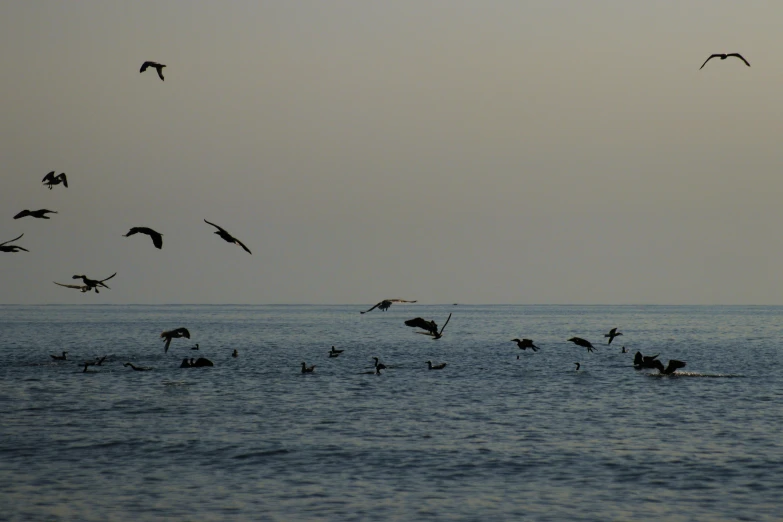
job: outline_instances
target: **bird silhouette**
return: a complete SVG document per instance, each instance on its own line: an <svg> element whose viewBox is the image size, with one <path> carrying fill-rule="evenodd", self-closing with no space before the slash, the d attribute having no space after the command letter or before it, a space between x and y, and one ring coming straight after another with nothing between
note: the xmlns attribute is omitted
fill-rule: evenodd
<svg viewBox="0 0 783 522"><path fill-rule="evenodd" d="M164 349L164 353L168 353L167 352L171 343L172 339L176 338L180 338L184 337L190 339L190 334L187 328L181 327L176 329L162 332L160 337L164 339L165 343Z"/></svg>
<svg viewBox="0 0 783 522"><path fill-rule="evenodd" d="M305 374L306 373L313 373L315 368L315 364L309 367L307 367L305 362L301 362L301 373Z"/></svg>
<svg viewBox="0 0 783 522"><path fill-rule="evenodd" d="M142 65L140 69L140 73L143 73L148 67L152 67L156 69L159 77L162 81L165 80L163 74L162 70L166 65L151 61L145 61Z"/></svg>
<svg viewBox="0 0 783 522"><path fill-rule="evenodd" d="M155 247L162 250L162 235L156 231L150 228L146 227L132 227L127 234L123 235L123 237L128 237L137 233L147 234L152 240Z"/></svg>
<svg viewBox="0 0 783 522"><path fill-rule="evenodd" d="M651 369L657 368L657 361L656 360L659 354L652 356L643 356L642 352L636 351L634 358L634 367L637 369L642 369L646 368Z"/></svg>
<svg viewBox="0 0 783 522"><path fill-rule="evenodd" d="M654 367L658 369L660 374L667 375L674 373L677 369L682 368L686 366L686 362L677 360L669 360L669 361L665 369L663 363L658 360L654 360Z"/></svg>
<svg viewBox="0 0 783 522"><path fill-rule="evenodd" d="M594 348L592 344L588 341L582 338L577 337L573 337L567 340L577 345L586 348L588 352L593 352Z"/></svg>
<svg viewBox="0 0 783 522"><path fill-rule="evenodd" d="M57 213L56 211L52 211L47 209L41 209L33 211L25 209L14 216L14 219L19 219L28 216L41 219L49 219L51 218L45 215L48 213Z"/></svg>
<svg viewBox="0 0 783 522"><path fill-rule="evenodd" d="M535 352L540 349L532 343L534 342L530 339L520 339L516 338L511 340L512 341L517 343L518 348L525 350L528 348L530 348Z"/></svg>
<svg viewBox="0 0 783 522"><path fill-rule="evenodd" d="M234 237L221 227L204 219L205 222L217 228L218 230L214 232L216 234L227 242L236 244L240 246L248 253L252 255L252 252L239 240Z"/></svg>
<svg viewBox="0 0 783 522"><path fill-rule="evenodd" d="M423 332L415 332L420 334L432 336L433 340L441 339L442 333L450 320L452 314L450 313L443 327L438 332L438 325L433 321L428 321L420 317L405 321L405 325L412 327L417 327L426 330Z"/></svg>
<svg viewBox="0 0 783 522"><path fill-rule="evenodd" d="M102 280L95 280L87 278L85 275L74 275L71 279L81 279L88 288L87 292L91 289L95 290L96 293L99 293L98 286L103 287L109 289L111 288L105 285L105 281L111 279L117 275L116 271L115 273L108 277Z"/></svg>
<svg viewBox="0 0 783 522"><path fill-rule="evenodd" d="M438 370L443 369L446 367L447 363L442 363L437 365L433 365L431 361L429 360L427 361L426 361L429 370Z"/></svg>
<svg viewBox="0 0 783 522"><path fill-rule="evenodd" d="M610 345L615 337L623 335L622 333L617 332L617 328L615 327L610 330L608 334L604 334L604 338L609 338L607 345Z"/></svg>
<svg viewBox="0 0 783 522"><path fill-rule="evenodd" d="M714 58L719 57L722 61L729 57L736 57L740 59L749 67L751 67L749 63L743 56L738 53L727 53L729 54L721 53L716 53L707 58L703 64L700 68L700 70L705 66L707 62Z"/></svg>
<svg viewBox="0 0 783 522"><path fill-rule="evenodd" d="M382 311L386 311L390 308L393 303L414 303L418 302L415 300L409 301L411 300L395 299L385 299L371 307L370 309L359 312L362 314L369 312L376 308Z"/></svg>
<svg viewBox="0 0 783 522"><path fill-rule="evenodd" d="M55 284L64 287L68 288L77 289L81 291L82 293L89 292L92 288L86 285L75 285L63 284L56 282L53 283Z"/></svg>
<svg viewBox="0 0 783 522"><path fill-rule="evenodd" d="M59 361L63 361L67 360L67 356L68 352L67 351L63 351L61 356L54 355L50 355L50 357L54 360Z"/></svg>
<svg viewBox="0 0 783 522"><path fill-rule="evenodd" d="M21 234L21 235L14 239L1 243L0 244L0 252L4 252L15 253L21 251L30 252L26 249L17 245L10 245L7 243L11 243L21 238L25 234Z"/></svg>
<svg viewBox="0 0 783 522"><path fill-rule="evenodd" d="M62 173L56 176L54 175L56 171L51 171L42 179L42 183L46 185L51 190L53 186L61 183L67 188L68 186L66 174Z"/></svg>

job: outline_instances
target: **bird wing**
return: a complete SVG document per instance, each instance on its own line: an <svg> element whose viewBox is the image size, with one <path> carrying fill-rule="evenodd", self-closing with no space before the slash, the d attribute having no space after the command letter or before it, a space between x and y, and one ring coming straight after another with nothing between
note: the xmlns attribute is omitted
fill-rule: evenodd
<svg viewBox="0 0 783 522"><path fill-rule="evenodd" d="M115 273L108 277L102 280L98 281L98 284L110 289L111 288L104 284L104 282L112 278L117 275L116 271ZM96 289L96 294L97 292L97 287Z"/></svg>
<svg viewBox="0 0 783 522"><path fill-rule="evenodd" d="M376 304L369 309L365 311L362 311L359 313L364 314L368 312L371 311L379 306L382 302L380 302ZM406 323L407 325L407 320Z"/></svg>
<svg viewBox="0 0 783 522"><path fill-rule="evenodd" d="M42 179L42 183L46 182L48 180L53 180L54 178L55 171L51 171Z"/></svg>
<svg viewBox="0 0 783 522"><path fill-rule="evenodd" d="M708 57L700 68L700 70L705 66L708 61L715 57L717 57L722 56L719 54L713 54L709 57Z"/></svg>
<svg viewBox="0 0 783 522"><path fill-rule="evenodd" d="M617 327L611 329L608 335L609 336L611 337L615 335L617 328Z"/></svg>
<svg viewBox="0 0 783 522"><path fill-rule="evenodd" d="M159 66L157 68L156 66L157 73L161 80L164 81L165 81L163 74L162 68L163 67Z"/></svg>
<svg viewBox="0 0 783 522"><path fill-rule="evenodd" d="M438 336L442 335L442 333L446 326L449 322L451 318L452 314L450 313L446 321L438 334Z"/></svg>
<svg viewBox="0 0 783 522"><path fill-rule="evenodd" d="M429 330L428 329L430 322L420 317L404 321L406 326L412 327L416 327L421 328L425 330Z"/></svg>
<svg viewBox="0 0 783 522"><path fill-rule="evenodd" d="M233 238L235 243L236 244L240 246L248 253L252 255L252 252L239 240L235 238Z"/></svg>
<svg viewBox="0 0 783 522"><path fill-rule="evenodd" d="M150 231L154 233L149 234L152 239L154 246L159 249L162 249L162 234L156 232L154 231Z"/></svg>
<svg viewBox="0 0 783 522"><path fill-rule="evenodd" d="M666 373L673 372L677 369L682 368L686 366L686 362L678 360L669 360L666 371L668 372Z"/></svg>
<svg viewBox="0 0 783 522"><path fill-rule="evenodd" d="M388 299L385 301L389 301L395 303L415 303L418 301L414 300L410 300L396 299Z"/></svg>
<svg viewBox="0 0 783 522"><path fill-rule="evenodd" d="M25 209L14 216L14 219L19 219L26 216L32 215L32 214L29 210Z"/></svg>
<svg viewBox="0 0 783 522"><path fill-rule="evenodd" d="M140 229L137 227L132 227L129 231L129 232L124 235L124 237L128 237L135 234L140 232Z"/></svg>
<svg viewBox="0 0 783 522"><path fill-rule="evenodd" d="M63 185L67 188L68 188L67 178L65 173L64 172L57 176L58 180L60 177L62 180Z"/></svg>
<svg viewBox="0 0 783 522"><path fill-rule="evenodd" d="M56 282L53 283L55 284L67 288L78 289L84 292L87 287L83 285L73 285L63 284Z"/></svg>
<svg viewBox="0 0 783 522"><path fill-rule="evenodd" d="M21 238L25 234L21 234L21 235L14 239L6 241L7 242L1 243L0 242L0 246L7 245L5 244L13 242Z"/></svg>
<svg viewBox="0 0 783 522"><path fill-rule="evenodd" d="M149 66L153 64L153 62L145 61L142 65L140 69L140 73L143 73Z"/></svg>
<svg viewBox="0 0 783 522"><path fill-rule="evenodd" d="M205 222L215 227L220 231L227 233L223 228L215 224L204 219Z"/></svg>
<svg viewBox="0 0 783 522"><path fill-rule="evenodd" d="M186 327L181 327L176 330L176 331L178 334L183 336L189 339L190 338L190 334Z"/></svg>
<svg viewBox="0 0 783 522"><path fill-rule="evenodd" d="M740 54L738 53L732 53L727 55L727 56L731 56L740 58L749 68L750 66L749 62Z"/></svg>

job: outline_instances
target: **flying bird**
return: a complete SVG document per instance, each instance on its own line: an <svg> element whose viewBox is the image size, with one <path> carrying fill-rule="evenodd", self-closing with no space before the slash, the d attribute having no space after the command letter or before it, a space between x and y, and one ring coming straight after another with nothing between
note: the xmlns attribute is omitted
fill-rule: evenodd
<svg viewBox="0 0 783 522"><path fill-rule="evenodd" d="M162 250L162 235L156 231L150 228L146 227L132 227L127 234L123 235L123 237L128 237L137 233L147 234L152 240L155 247Z"/></svg>
<svg viewBox="0 0 783 522"><path fill-rule="evenodd" d="M30 251L20 246L14 245L8 245L8 243L11 243L21 238L25 234L21 234L21 235L14 239L1 243L0 244L0 252L4 252L15 253L21 250L22 251L28 252Z"/></svg>
<svg viewBox="0 0 783 522"><path fill-rule="evenodd" d="M609 338L607 345L610 345L615 337L623 335L622 333L617 332L617 328L615 327L610 330L608 334L604 334L604 338Z"/></svg>
<svg viewBox="0 0 783 522"><path fill-rule="evenodd" d="M143 73L148 67L152 67L156 69L159 77L163 81L165 80L163 74L162 70L166 65L151 61L145 61L142 65L140 69L140 73Z"/></svg>
<svg viewBox="0 0 783 522"><path fill-rule="evenodd" d="M25 209L14 216L14 219L19 219L27 216L31 216L35 218L45 219L49 219L51 218L45 215L48 213L57 213L56 211L52 211L47 209L41 209L33 211Z"/></svg>
<svg viewBox="0 0 783 522"><path fill-rule="evenodd" d="M190 334L186 327L181 327L176 329L162 332L160 336L165 342L164 353L167 353L172 339L176 338L180 338L184 337L190 339Z"/></svg>
<svg viewBox="0 0 783 522"><path fill-rule="evenodd" d="M408 301L410 300L396 299L385 299L375 305L366 311L362 311L359 313L364 314L371 311L376 308L382 311L386 311L390 308L393 303L416 303L416 300Z"/></svg>
<svg viewBox="0 0 783 522"><path fill-rule="evenodd" d="M646 368L651 369L657 368L657 363L656 359L659 354L652 356L643 356L642 352L636 351L634 359L634 365L635 369L642 369Z"/></svg>
<svg viewBox="0 0 783 522"><path fill-rule="evenodd" d="M81 279L88 288L87 292L91 289L94 289L96 293L99 293L98 287L100 286L109 289L111 288L105 285L105 281L111 279L117 275L116 271L115 273L108 277L102 280L93 280L88 278L84 275L75 275L71 278L76 279Z"/></svg>
<svg viewBox="0 0 783 522"><path fill-rule="evenodd" d="M700 68L700 70L705 66L707 62L714 58L719 57L722 61L729 57L736 57L740 59L749 67L751 67L749 63L741 54L737 53L731 53L727 54L721 53L716 53L707 58L703 64Z"/></svg>
<svg viewBox="0 0 783 522"><path fill-rule="evenodd" d="M669 360L668 364L664 370L663 362L656 360L653 362L655 363L654 367L658 369L660 374L667 375L674 373L677 369L682 368L686 366L686 362L677 360Z"/></svg>
<svg viewBox="0 0 783 522"><path fill-rule="evenodd" d="M240 246L248 253L252 255L252 253L242 242L235 238L224 229L221 227L204 219L205 222L217 228L218 230L214 232L216 234L227 242L236 244Z"/></svg>
<svg viewBox="0 0 783 522"><path fill-rule="evenodd" d="M577 337L573 337L567 340L577 345L586 348L588 352L593 352L594 348L592 344L588 341L582 338Z"/></svg>
<svg viewBox="0 0 783 522"><path fill-rule="evenodd" d="M57 185L61 183L67 188L68 186L66 174L64 172L56 176L54 175L56 171L51 171L43 178L42 183L48 186L51 191L54 185Z"/></svg>
<svg viewBox="0 0 783 522"><path fill-rule="evenodd" d="M517 343L518 348L525 350L530 347L534 352L538 351L538 347L534 345L533 341L530 339L520 339L517 338L510 340Z"/></svg>
<svg viewBox="0 0 783 522"><path fill-rule="evenodd" d="M431 361L429 360L427 361L426 361L429 370L438 370L443 369L446 367L447 363L442 363L437 365L433 365Z"/></svg>
<svg viewBox="0 0 783 522"><path fill-rule="evenodd" d="M83 293L88 292L92 289L89 286L85 285L73 285L63 284L56 282L53 283L55 284L64 287L68 288L77 289L81 291Z"/></svg>
<svg viewBox="0 0 783 522"><path fill-rule="evenodd" d="M452 314L450 313L443 327L438 332L438 325L433 321L428 321L420 317L405 321L405 325L412 327L417 327L426 331L422 332L415 332L417 333L432 336L434 340L441 339L443 331L450 320Z"/></svg>

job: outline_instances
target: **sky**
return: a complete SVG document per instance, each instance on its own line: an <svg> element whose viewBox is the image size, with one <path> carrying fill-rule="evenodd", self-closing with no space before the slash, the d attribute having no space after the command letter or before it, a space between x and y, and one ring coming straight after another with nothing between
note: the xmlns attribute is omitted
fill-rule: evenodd
<svg viewBox="0 0 783 522"><path fill-rule="evenodd" d="M9 1L0 3L0 116L0 242L25 234L17 243L31 252L0 253L0 304L108 303L371 304L387 298L415 299L421 303L530 304L783 304L783 204L782 94L783 3L711 0L638 2L399 0L378 3L361 0L197 1ZM74 273L101 279L117 271L108 291L86 294L51 283L73 283ZM156 250L147 236L121 237L133 226L148 226L163 233L163 250ZM217 223L250 247L252 255L216 236L204 219ZM47 190L40 181L48 171L67 172L69 186ZM51 220L12 219L21 209L58 210ZM713 60L698 70L710 53L739 52L750 62ZM166 64L163 83L153 70L138 73L146 59Z"/></svg>

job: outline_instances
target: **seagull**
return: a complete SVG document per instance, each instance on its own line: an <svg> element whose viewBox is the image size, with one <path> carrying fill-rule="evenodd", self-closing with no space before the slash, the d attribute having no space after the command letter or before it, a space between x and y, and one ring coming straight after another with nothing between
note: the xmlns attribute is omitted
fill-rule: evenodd
<svg viewBox="0 0 783 522"><path fill-rule="evenodd" d="M127 234L122 237L128 237L137 233L141 233L150 236L152 240L155 247L162 250L162 235L156 231L150 228L144 227L132 227Z"/></svg>
<svg viewBox="0 0 783 522"><path fill-rule="evenodd" d="M167 353L170 344L173 338L180 338L184 337L190 339L190 334L186 327L181 327L176 329L162 332L160 337L164 339L165 341L164 353Z"/></svg>
<svg viewBox="0 0 783 522"><path fill-rule="evenodd" d="M700 70L705 66L707 62L713 58L718 57L722 60L724 60L729 57L736 57L740 59L749 67L751 67L749 63L743 56L738 53L732 53L726 54L720 53L716 53L707 58L703 64L700 68Z"/></svg>
<svg viewBox="0 0 783 522"><path fill-rule="evenodd" d="M63 351L61 356L54 355L50 355L50 357L54 360L59 361L63 361L67 360L67 351Z"/></svg>
<svg viewBox="0 0 783 522"><path fill-rule="evenodd" d="M331 358L335 358L339 357L340 353L338 352L328 352L328 357Z"/></svg>
<svg viewBox="0 0 783 522"><path fill-rule="evenodd" d="M55 284L64 287L68 288L77 289L81 291L83 293L88 292L92 289L89 286L85 285L73 285L63 284L56 282L53 283Z"/></svg>
<svg viewBox="0 0 783 522"><path fill-rule="evenodd" d="M634 367L637 369L641 369L645 368L652 369L657 367L657 363L656 359L659 354L652 356L643 356L641 352L637 351L634 358Z"/></svg>
<svg viewBox="0 0 783 522"><path fill-rule="evenodd" d="M577 337L573 337L567 340L577 345L583 347L587 348L588 353L589 352L593 352L594 347L593 346L590 342L582 338Z"/></svg>
<svg viewBox="0 0 783 522"><path fill-rule="evenodd" d="M45 219L49 219L51 218L45 215L48 213L57 213L56 211L52 211L47 209L41 209L33 211L25 209L14 216L14 219L19 219L27 216L31 216L35 218Z"/></svg>
<svg viewBox="0 0 783 522"><path fill-rule="evenodd" d="M433 321L428 321L420 317L405 321L406 326L417 327L426 331L422 332L416 332L416 333L433 336L433 340L441 339L443 331L450 320L452 314L450 313L445 324L443 326L438 332L437 324Z"/></svg>
<svg viewBox="0 0 783 522"><path fill-rule="evenodd" d="M617 332L617 328L615 327L610 330L608 334L604 334L604 337L608 337L609 339L607 345L611 344L611 343L615 337L623 335L622 333Z"/></svg>
<svg viewBox="0 0 783 522"><path fill-rule="evenodd" d="M163 74L162 70L166 65L151 61L145 61L142 65L140 69L140 73L143 73L148 67L152 67L156 69L159 77L163 81L165 80Z"/></svg>
<svg viewBox="0 0 783 522"><path fill-rule="evenodd" d="M235 238L224 229L221 227L204 219L205 222L219 229L214 233L218 235L227 242L236 244L240 246L247 252L252 255L252 253L242 242Z"/></svg>
<svg viewBox="0 0 783 522"><path fill-rule="evenodd" d="M6 252L15 253L21 250L22 251L28 252L30 251L20 246L14 245L8 245L8 243L11 243L21 238L25 234L21 234L21 235L14 239L1 243L0 244L0 252Z"/></svg>
<svg viewBox="0 0 783 522"><path fill-rule="evenodd" d="M447 363L442 363L437 365L433 365L431 361L429 360L427 361L426 361L429 370L438 370L443 369L446 367Z"/></svg>
<svg viewBox="0 0 783 522"><path fill-rule="evenodd" d="M301 372L302 374L309 373L313 373L315 368L315 364L309 367L307 367L305 362L301 362Z"/></svg>
<svg viewBox="0 0 783 522"><path fill-rule="evenodd" d="M42 182L51 190L53 186L61 183L67 188L68 186L66 174L64 172L56 176L54 175L56 171L51 171L43 178Z"/></svg>
<svg viewBox="0 0 783 522"><path fill-rule="evenodd" d="M530 347L535 353L539 348L532 343L534 342L530 339L520 339L516 338L510 341L517 342L518 348L525 350Z"/></svg>
<svg viewBox="0 0 783 522"><path fill-rule="evenodd" d="M371 311L376 308L382 311L387 311L393 303L414 303L418 302L415 300L409 301L411 300L395 299L385 299L375 305L366 311L362 311L359 313L364 314Z"/></svg>
<svg viewBox="0 0 783 522"><path fill-rule="evenodd" d="M129 362L127 362L123 364L124 368L129 366L135 371L148 371L152 369L153 368L137 366Z"/></svg>
<svg viewBox="0 0 783 522"><path fill-rule="evenodd" d="M84 275L75 275L71 278L76 279L81 278L84 283L88 288L87 292L91 289L94 289L96 293L99 293L98 286L101 286L109 289L111 288L103 283L117 275L116 271L115 273L108 277L102 280L93 280L88 278Z"/></svg>
<svg viewBox="0 0 783 522"><path fill-rule="evenodd" d="M654 360L654 367L658 369L660 374L667 375L674 373L677 369L682 368L686 366L686 362L677 360L669 360L668 364L665 369L662 362L658 360Z"/></svg>

